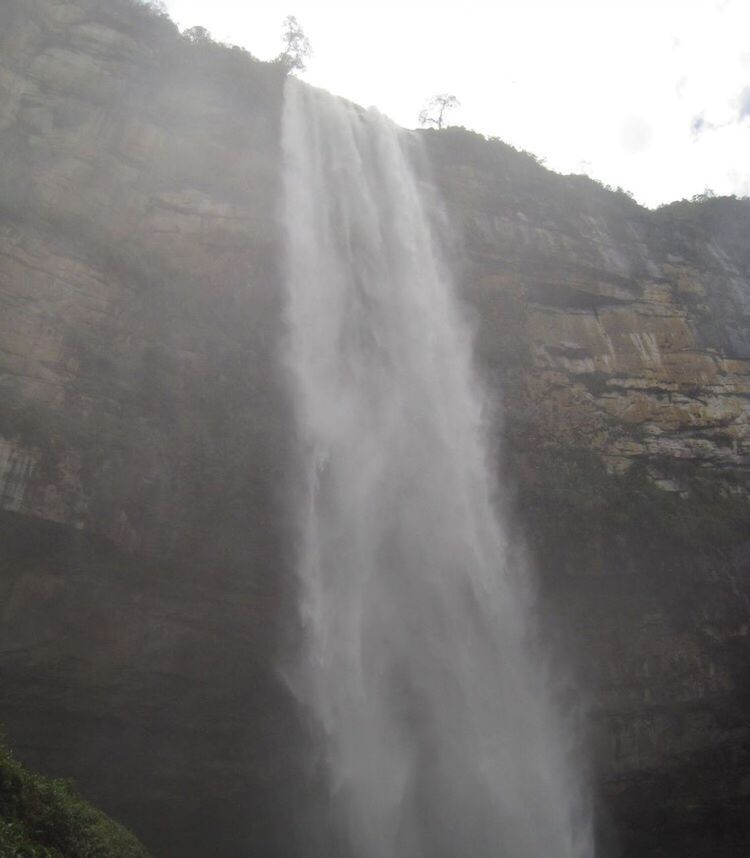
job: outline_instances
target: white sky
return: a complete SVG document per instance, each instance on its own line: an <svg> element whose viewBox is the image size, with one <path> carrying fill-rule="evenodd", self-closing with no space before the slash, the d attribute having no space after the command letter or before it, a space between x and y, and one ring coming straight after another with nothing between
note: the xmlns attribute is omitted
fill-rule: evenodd
<svg viewBox="0 0 750 858"><path fill-rule="evenodd" d="M367 106L374 105L404 126L415 127L419 111L430 96L443 91L455 94L462 103L449 120L545 157L547 166L562 172L584 172L602 181L632 191L639 201L649 206L703 192L707 187L720 194L750 195L750 0L347 0L165 0L170 13L181 28L202 24L219 40L239 44L263 60L279 54L281 23L287 14L295 15L312 43L314 53L302 78ZM693 130L698 117L703 121L700 132Z"/></svg>

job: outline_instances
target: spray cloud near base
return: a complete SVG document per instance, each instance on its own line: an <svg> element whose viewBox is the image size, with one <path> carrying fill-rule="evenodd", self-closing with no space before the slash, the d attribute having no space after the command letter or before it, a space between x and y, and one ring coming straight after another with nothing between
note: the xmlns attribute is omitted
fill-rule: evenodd
<svg viewBox="0 0 750 858"><path fill-rule="evenodd" d="M481 397L472 367L471 342L430 222L429 199L414 170L420 142L384 118L289 78L283 120L285 257L287 286L287 353L299 439L304 500L299 509L300 609L306 648L294 689L319 728L336 819L354 856L371 858L591 858L590 831L570 762L565 730L530 646L530 606L509 560L507 534L494 508L495 478L488 461Z"/></svg>

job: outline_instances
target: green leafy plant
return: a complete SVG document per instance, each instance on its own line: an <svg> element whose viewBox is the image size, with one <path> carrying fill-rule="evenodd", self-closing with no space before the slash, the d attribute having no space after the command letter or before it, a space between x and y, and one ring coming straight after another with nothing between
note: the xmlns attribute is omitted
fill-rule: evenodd
<svg viewBox="0 0 750 858"><path fill-rule="evenodd" d="M0 744L0 855L4 858L148 858L148 854L134 835L83 800L74 789L70 781L45 777L28 771L15 758L5 744Z"/></svg>

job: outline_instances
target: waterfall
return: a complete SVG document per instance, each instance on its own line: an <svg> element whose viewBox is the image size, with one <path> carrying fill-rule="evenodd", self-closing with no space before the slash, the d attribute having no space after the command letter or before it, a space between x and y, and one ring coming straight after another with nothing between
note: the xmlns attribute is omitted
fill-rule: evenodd
<svg viewBox="0 0 750 858"><path fill-rule="evenodd" d="M287 355L297 423L303 487L298 508L300 609L305 638L304 660L295 675L294 690L317 725L336 819L355 858L591 858L588 820L571 767L568 736L553 703L544 667L534 653L530 599L510 556L508 535L495 509L496 481L488 456L482 396L472 369L471 343L431 220L431 194L415 169L421 141L381 116L290 79L286 87L283 126L285 255L287 290Z"/></svg>

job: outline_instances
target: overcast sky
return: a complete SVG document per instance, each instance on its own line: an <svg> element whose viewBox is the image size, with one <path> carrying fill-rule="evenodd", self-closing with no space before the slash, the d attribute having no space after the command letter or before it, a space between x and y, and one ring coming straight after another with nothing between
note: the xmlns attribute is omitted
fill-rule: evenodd
<svg viewBox="0 0 750 858"><path fill-rule="evenodd" d="M260 59L270 59L280 51L281 20L288 14L296 15L315 51L302 78L365 105L374 105L404 126L415 127L419 110L430 96L441 91L455 94L462 103L450 120L539 155L555 171L586 173L602 181L632 191L640 202L652 206L712 189L715 193L750 195L750 0L298 0L166 0L169 12L181 28L202 24L218 39L243 46Z"/></svg>

